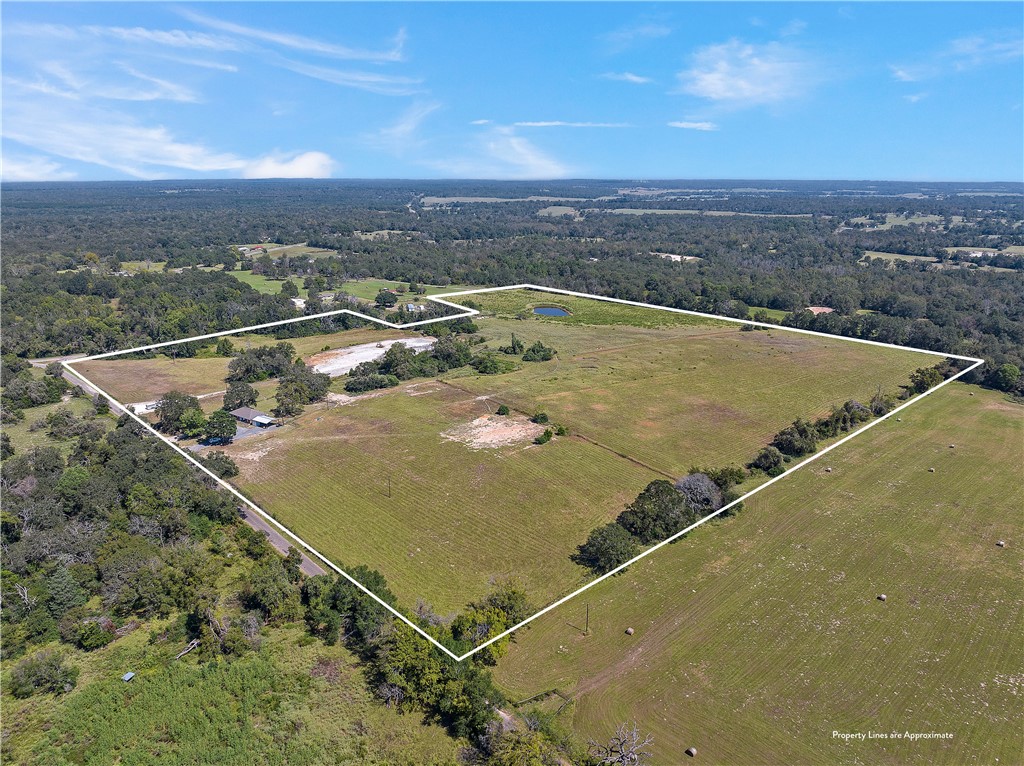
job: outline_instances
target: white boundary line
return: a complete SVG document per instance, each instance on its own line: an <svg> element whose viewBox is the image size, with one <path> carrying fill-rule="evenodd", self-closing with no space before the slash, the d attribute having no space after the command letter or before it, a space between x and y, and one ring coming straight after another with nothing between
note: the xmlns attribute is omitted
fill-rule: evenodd
<svg viewBox="0 0 1024 766"><path fill-rule="evenodd" d="M64 368L91 387L142 426L145 430L165 443L205 474L331 569L342 576L455 661L462 661L491 644L507 636L548 612L672 542L845 443L983 364L982 359L843 336L650 304L524 283L515 285L453 292L426 297L429 301L461 310L459 314L402 324L393 323L348 309L344 309L206 334L183 339L152 344L61 362ZM71 365L190 342L246 333L255 330L346 314L395 329L406 329L478 315L482 313L443 299L453 297L517 289L525 289L597 300L759 327L912 352L974 363L962 371L816 453L681 531L645 550L635 557L552 603L498 635L460 655L454 653L319 552L180 447L112 396L74 369Z"/></svg>

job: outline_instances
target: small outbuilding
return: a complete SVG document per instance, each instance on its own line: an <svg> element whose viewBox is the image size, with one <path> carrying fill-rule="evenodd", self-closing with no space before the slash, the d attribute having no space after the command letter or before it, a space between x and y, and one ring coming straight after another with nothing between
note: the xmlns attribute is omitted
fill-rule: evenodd
<svg viewBox="0 0 1024 766"><path fill-rule="evenodd" d="M123 675L121 680L126 683L131 681L135 676L135 672L128 672Z"/></svg>
<svg viewBox="0 0 1024 766"><path fill-rule="evenodd" d="M275 423L275 419L265 413L250 407L241 407L230 412L230 414L240 422L263 428L269 427Z"/></svg>

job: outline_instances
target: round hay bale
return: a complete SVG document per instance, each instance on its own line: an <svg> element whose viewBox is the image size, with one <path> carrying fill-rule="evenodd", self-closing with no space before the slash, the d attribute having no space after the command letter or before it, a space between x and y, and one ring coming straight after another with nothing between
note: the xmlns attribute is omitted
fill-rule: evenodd
<svg viewBox="0 0 1024 766"><path fill-rule="evenodd" d="M954 444L949 444L949 448L952 449L954 449L956 445Z"/></svg>
<svg viewBox="0 0 1024 766"><path fill-rule="evenodd" d="M632 635L633 635L635 631L632 627L628 627L625 631L626 634L631 636Z"/></svg>
<svg viewBox="0 0 1024 766"><path fill-rule="evenodd" d="M934 468L930 468L927 470L931 473L935 473L935 469Z"/></svg>
<svg viewBox="0 0 1024 766"><path fill-rule="evenodd" d="M697 749L694 747L690 747L685 750L685 754L690 757L695 757L697 753Z"/></svg>
<svg viewBox="0 0 1024 766"><path fill-rule="evenodd" d="M826 467L825 470L826 473L830 473L832 472L832 468L830 467Z"/></svg>
<svg viewBox="0 0 1024 766"><path fill-rule="evenodd" d="M1006 547L1006 542L1003 540L998 540L996 544L999 547Z"/></svg>
<svg viewBox="0 0 1024 766"><path fill-rule="evenodd" d="M897 419L896 417L897 422L902 422L902 418L897 417Z"/></svg>
<svg viewBox="0 0 1024 766"><path fill-rule="evenodd" d="M877 600L884 602L888 599L887 598L886 594L880 594L877 596Z"/></svg>

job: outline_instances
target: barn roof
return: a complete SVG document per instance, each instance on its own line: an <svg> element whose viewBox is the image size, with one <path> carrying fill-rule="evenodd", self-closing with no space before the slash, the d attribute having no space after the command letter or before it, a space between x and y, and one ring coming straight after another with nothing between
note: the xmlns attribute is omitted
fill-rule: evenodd
<svg viewBox="0 0 1024 766"><path fill-rule="evenodd" d="M230 412L230 414L239 419L249 420L251 421L257 418L268 418L269 416L263 412L250 407L240 407Z"/></svg>

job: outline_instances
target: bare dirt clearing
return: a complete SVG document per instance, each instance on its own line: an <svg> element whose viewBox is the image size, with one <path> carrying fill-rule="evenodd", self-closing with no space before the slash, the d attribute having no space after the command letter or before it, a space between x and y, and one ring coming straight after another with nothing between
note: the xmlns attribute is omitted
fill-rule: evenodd
<svg viewBox="0 0 1024 766"><path fill-rule="evenodd" d="M430 337L414 337L394 340L387 340L376 343L369 343L322 352L307 358L307 364L313 367L317 372L325 373L333 377L337 377L346 374L363 362L372 361L380 358L393 345L400 342L418 352L430 349L435 344L435 339Z"/></svg>
<svg viewBox="0 0 1024 766"><path fill-rule="evenodd" d="M486 415L475 419L469 423L455 427L441 434L445 440L461 442L472 449L483 449L510 446L531 442L544 432L544 426L533 423L521 416Z"/></svg>

